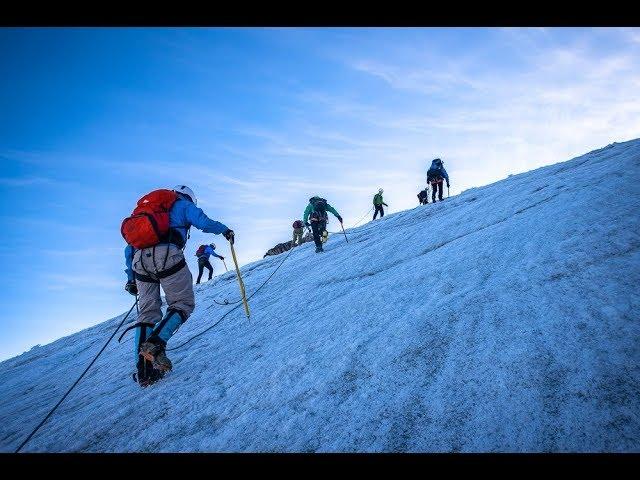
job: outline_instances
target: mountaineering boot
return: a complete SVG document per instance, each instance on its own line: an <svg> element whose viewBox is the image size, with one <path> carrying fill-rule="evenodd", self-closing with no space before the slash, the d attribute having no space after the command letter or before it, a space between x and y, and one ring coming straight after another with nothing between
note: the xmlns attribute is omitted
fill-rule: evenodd
<svg viewBox="0 0 640 480"><path fill-rule="evenodd" d="M155 343L151 341L147 341L140 345L140 354L145 360L150 361L155 369L162 371L168 371L172 369L172 364L165 352L165 346L159 343Z"/></svg>
<svg viewBox="0 0 640 480"><path fill-rule="evenodd" d="M136 327L135 346L135 353L136 373L133 374L134 381L144 388L154 383L162 378L165 372L154 368L153 363L140 355L140 345L145 342L152 332L153 324L141 324Z"/></svg>
<svg viewBox="0 0 640 480"><path fill-rule="evenodd" d="M144 388L156 382L164 377L165 371L154 368L152 363L141 356L140 355L137 364L137 372L133 374L133 378L140 386Z"/></svg>
<svg viewBox="0 0 640 480"><path fill-rule="evenodd" d="M323 248L320 245L318 248L317 246L315 252L318 253L324 252Z"/></svg>

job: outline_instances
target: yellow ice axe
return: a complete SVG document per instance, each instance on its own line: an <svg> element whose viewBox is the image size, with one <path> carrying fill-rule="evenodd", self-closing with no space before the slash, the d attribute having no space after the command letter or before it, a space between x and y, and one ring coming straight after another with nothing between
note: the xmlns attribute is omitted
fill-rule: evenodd
<svg viewBox="0 0 640 480"><path fill-rule="evenodd" d="M231 249L232 255L235 265L240 291L244 306L246 315L249 320L250 317L250 313L244 285L240 272L235 252L234 246L232 242L230 242Z"/></svg>

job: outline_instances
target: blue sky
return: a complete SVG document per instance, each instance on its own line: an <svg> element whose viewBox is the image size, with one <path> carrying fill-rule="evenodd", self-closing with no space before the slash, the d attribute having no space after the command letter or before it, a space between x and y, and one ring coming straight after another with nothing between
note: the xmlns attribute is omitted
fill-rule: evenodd
<svg viewBox="0 0 640 480"><path fill-rule="evenodd" d="M350 225L369 209L372 195L382 186L391 212L414 207L430 158L442 157L451 176L452 194L547 164L558 162L610 143L640 137L640 29L499 28L279 29L124 29L0 29L0 187L2 219L5 225L0 286L5 298L0 341L0 360L123 313L133 301L126 293L120 224L141 195L153 189L185 183L194 189L205 212L236 230L238 255L242 264L259 259L270 246L289 239L292 221L300 217L309 197L317 193L329 199ZM194 232L186 251L192 272L196 269L193 254L199 243L213 241L223 246L223 238Z"/></svg>

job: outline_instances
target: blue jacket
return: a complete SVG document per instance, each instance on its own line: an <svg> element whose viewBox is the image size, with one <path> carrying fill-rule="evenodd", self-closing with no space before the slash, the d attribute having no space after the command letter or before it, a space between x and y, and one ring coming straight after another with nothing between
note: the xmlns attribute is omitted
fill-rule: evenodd
<svg viewBox="0 0 640 480"><path fill-rule="evenodd" d="M217 254L213 248L209 245L207 245L204 250L204 252L202 255L198 256L198 259L203 258L209 259L210 255L212 255L218 258L222 259L225 258Z"/></svg>
<svg viewBox="0 0 640 480"><path fill-rule="evenodd" d="M187 232L188 228L193 226L206 233L221 234L229 228L222 223L212 220L199 208L192 202L184 198L179 195L179 197L170 210L170 228L173 228L180 232L186 244Z"/></svg>
<svg viewBox="0 0 640 480"><path fill-rule="evenodd" d="M128 281L132 282L135 280L134 273L132 268L132 264L133 256L135 252L135 248L128 244L125 248L125 261L127 269L125 271L128 277Z"/></svg>
<svg viewBox="0 0 640 480"><path fill-rule="evenodd" d="M432 163L432 164L427 173L427 183L438 176L443 177L446 181L447 185L449 185L449 179L448 174L446 170L443 166L439 167Z"/></svg>
<svg viewBox="0 0 640 480"><path fill-rule="evenodd" d="M187 234L188 229L193 226L206 233L222 234L229 228L225 225L211 219L199 208L192 202L179 194L178 199L173 205L169 213L169 225L180 233L186 244ZM135 249L128 244L125 248L125 257L127 268L126 272L129 279L133 279L132 261Z"/></svg>

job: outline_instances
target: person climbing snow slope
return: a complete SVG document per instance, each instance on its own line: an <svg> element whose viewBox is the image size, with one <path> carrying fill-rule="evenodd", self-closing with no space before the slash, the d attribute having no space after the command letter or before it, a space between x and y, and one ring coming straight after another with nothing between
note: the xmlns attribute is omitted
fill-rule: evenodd
<svg viewBox="0 0 640 480"><path fill-rule="evenodd" d="M437 158L432 161L432 163L427 173L427 183L432 184L432 202L436 202L436 192L438 192L438 198L441 202L443 199L443 180L446 180L447 184L447 188L449 188L450 184L448 175L443 166L443 160Z"/></svg>
<svg viewBox="0 0 640 480"><path fill-rule="evenodd" d="M383 200L383 190L381 187L376 195L374 195L373 202L375 209L373 220L375 220L379 212L381 219L384 215L384 212L383 205L388 207L388 206Z"/></svg>
<svg viewBox="0 0 640 480"><path fill-rule="evenodd" d="M138 383L144 387L159 379L164 373L173 367L165 352L168 341L182 323L186 321L195 308L195 302L192 278L183 254L190 227L194 226L206 233L221 234L233 244L234 232L225 225L209 218L197 205L196 196L188 186L180 185L171 190L163 189L151 192L140 199L132 215L122 221L121 234L128 244L125 250L127 269L133 271L139 296L139 314L136 324L135 351ZM160 289L161 285L164 291L168 309L162 317ZM131 292L131 287L126 290Z"/></svg>
<svg viewBox="0 0 640 480"><path fill-rule="evenodd" d="M328 220L328 216L327 212L331 212L339 221L342 225L343 220L339 213L335 209L335 208L328 204L326 199L316 196L309 198L309 203L304 212L303 217L304 225L312 229L314 240L316 247L316 253L323 252L322 241L322 237L324 234Z"/></svg>
<svg viewBox="0 0 640 480"><path fill-rule="evenodd" d="M428 191L428 187L418 193L417 195L419 202L420 205L424 205L429 203L428 200L428 195L429 197Z"/></svg>
<svg viewBox="0 0 640 480"><path fill-rule="evenodd" d="M208 259L212 255L224 261L224 257L219 255L215 251L216 245L212 243L208 245L201 245L198 249L195 254L198 259L198 265L199 271L197 280L196 284L200 283L203 272L205 267L209 271L208 280L212 280L213 271L213 267Z"/></svg>
<svg viewBox="0 0 640 480"><path fill-rule="evenodd" d="M304 229L304 223L300 220L295 220L292 225L293 229L293 233L292 246L296 246L303 243Z"/></svg>

